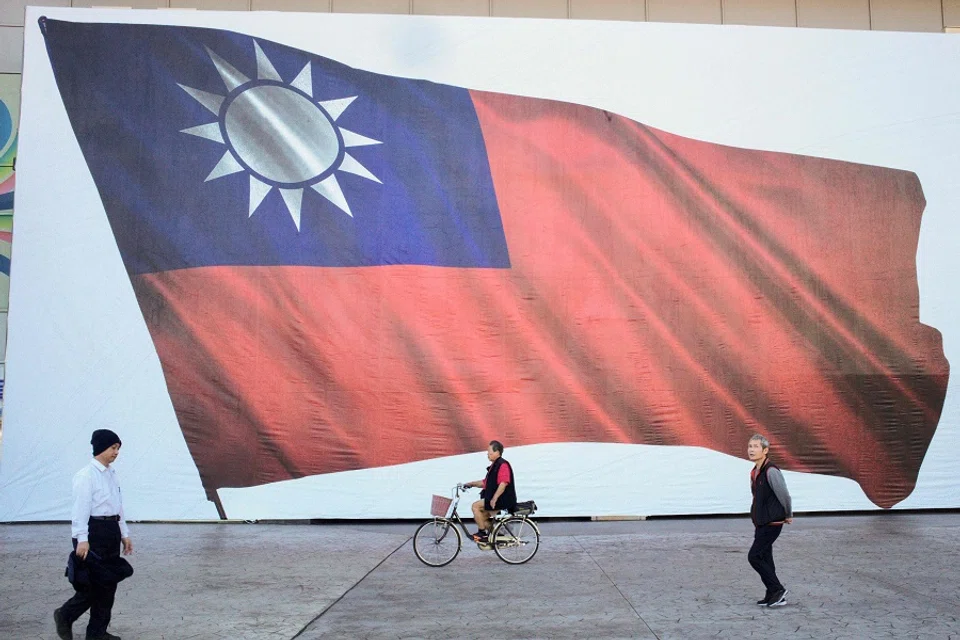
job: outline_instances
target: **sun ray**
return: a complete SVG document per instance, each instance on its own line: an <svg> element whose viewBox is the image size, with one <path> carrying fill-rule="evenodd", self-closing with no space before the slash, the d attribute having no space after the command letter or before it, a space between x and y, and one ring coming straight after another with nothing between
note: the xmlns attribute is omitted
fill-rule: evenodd
<svg viewBox="0 0 960 640"><path fill-rule="evenodd" d="M282 81L281 77L269 59L255 40L254 42L257 65L257 77L261 80L269 80Z"/></svg>
<svg viewBox="0 0 960 640"><path fill-rule="evenodd" d="M271 185L264 183L254 176L250 174L249 193L250 200L248 216L252 216L255 211L272 189Z"/></svg>
<svg viewBox="0 0 960 640"><path fill-rule="evenodd" d="M224 144L219 122L201 125L181 130L181 132L210 140L223 144Z"/></svg>
<svg viewBox="0 0 960 640"><path fill-rule="evenodd" d="M376 182L382 185L382 182L359 162L349 154L345 153L341 164L337 169L357 175Z"/></svg>
<svg viewBox="0 0 960 640"><path fill-rule="evenodd" d="M178 83L179 86L199 103L212 113L219 116L220 108L225 98L224 96L207 92L189 87Z"/></svg>
<svg viewBox="0 0 960 640"><path fill-rule="evenodd" d="M353 217L351 210L341 189L335 175L331 175L327 179L315 184L311 188L324 197L350 216Z"/></svg>
<svg viewBox="0 0 960 640"><path fill-rule="evenodd" d="M357 96L353 96L347 98L325 101L318 102L319 106L328 112L333 120L336 121L353 101L355 100Z"/></svg>
<svg viewBox="0 0 960 640"><path fill-rule="evenodd" d="M281 189L279 190L298 231L300 231L301 217L301 209L303 192L303 188L291 189Z"/></svg>
<svg viewBox="0 0 960 640"><path fill-rule="evenodd" d="M235 159L231 151L227 150L218 163L204 181L207 182L228 175L242 171L244 171L244 167Z"/></svg>
<svg viewBox="0 0 960 640"><path fill-rule="evenodd" d="M290 84L292 86L307 94L308 96L313 97L311 63L307 62L305 66L297 76Z"/></svg>
<svg viewBox="0 0 960 640"><path fill-rule="evenodd" d="M225 84L228 91L232 91L238 87L251 81L243 74L215 53L208 47L204 47L211 58Z"/></svg>
<svg viewBox="0 0 960 640"><path fill-rule="evenodd" d="M382 144L382 142L356 133L340 127L339 130L343 138L345 147L347 148Z"/></svg>

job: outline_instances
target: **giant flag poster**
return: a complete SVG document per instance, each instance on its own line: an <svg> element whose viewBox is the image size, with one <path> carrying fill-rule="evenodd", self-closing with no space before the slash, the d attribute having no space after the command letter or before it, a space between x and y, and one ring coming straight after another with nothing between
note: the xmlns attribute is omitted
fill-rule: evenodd
<svg viewBox="0 0 960 640"><path fill-rule="evenodd" d="M946 177L952 158L917 121L954 134L957 96L904 67L941 64L959 51L941 36L790 31L566 22L311 16L310 27L278 14L256 23L246 14L154 14L49 10L33 17L25 76L21 161L18 193L18 269L45 301L18 307L19 272L12 282L8 423L0 472L2 519L53 518L64 505L43 465L82 464L84 440L99 425L120 431L142 518L249 517L417 517L431 494L483 472L481 453L491 439L503 440L523 485L551 515L738 513L749 505L743 449L755 432L768 437L803 510L954 506L960 476L947 462L960 444L958 414L949 394L951 317L947 283L955 193ZM28 119L29 100L56 121L67 151ZM676 50L670 37L711 38L722 57ZM822 78L824 55L853 46L864 54ZM58 453L7 462L42 439ZM530 43L562 41L558 34L577 34L527 59ZM600 43L643 34L626 50ZM20 500L24 489L51 496L48 500ZM87 286L70 286L93 263ZM874 113L877 97L901 96ZM364 38L392 43L374 53ZM550 60L572 60L560 74Z"/></svg>

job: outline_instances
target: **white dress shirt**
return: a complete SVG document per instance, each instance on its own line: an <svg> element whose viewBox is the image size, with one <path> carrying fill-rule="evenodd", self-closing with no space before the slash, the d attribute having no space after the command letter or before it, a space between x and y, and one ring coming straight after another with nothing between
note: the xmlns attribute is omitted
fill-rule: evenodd
<svg viewBox="0 0 960 640"><path fill-rule="evenodd" d="M125 520L118 478L115 469L104 466L96 458L74 475L73 482L72 535L79 542L88 542L88 523L90 516L101 516L120 515L119 524L122 538L129 537L129 530Z"/></svg>

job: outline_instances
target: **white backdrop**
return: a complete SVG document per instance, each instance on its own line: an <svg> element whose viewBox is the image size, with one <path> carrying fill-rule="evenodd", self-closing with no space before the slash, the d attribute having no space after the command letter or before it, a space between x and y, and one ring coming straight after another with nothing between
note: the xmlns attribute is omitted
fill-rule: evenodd
<svg viewBox="0 0 960 640"><path fill-rule="evenodd" d="M678 135L735 146L803 154L910 170L919 176L927 200L918 255L922 321L942 331L947 359L959 363L960 305L954 290L960 271L957 243L960 238L960 90L949 70L960 68L960 38L943 35L692 25L396 16L57 9L32 7L27 13L16 218L0 483L0 521L69 519L70 477L88 460L90 431L104 426L116 430L125 442L118 462L129 519L215 519L176 420L159 363L97 193L61 103L37 23L41 15L65 20L190 25L234 30L317 53L366 70L491 91L556 99L603 108ZM740 513L749 509L748 462L700 448L609 444L549 444L510 449L506 453L517 470L522 499L535 498L545 516ZM251 488L219 491L230 518L387 518L426 516L431 493L444 493L457 481L481 478L487 458L477 454L312 477ZM960 404L953 383L913 494L895 508L960 507ZM875 509L852 480L787 472L796 510Z"/></svg>

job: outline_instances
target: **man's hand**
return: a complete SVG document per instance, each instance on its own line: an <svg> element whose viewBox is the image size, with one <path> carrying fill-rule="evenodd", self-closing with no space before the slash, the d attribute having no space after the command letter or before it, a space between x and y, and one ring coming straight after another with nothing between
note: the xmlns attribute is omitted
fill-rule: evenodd
<svg viewBox="0 0 960 640"><path fill-rule="evenodd" d="M123 555L129 555L133 553L133 546L131 538L127 537L122 539L123 551Z"/></svg>
<svg viewBox="0 0 960 640"><path fill-rule="evenodd" d="M83 542L79 542L75 552L77 557L84 561L89 551L90 546L88 540Z"/></svg>
<svg viewBox="0 0 960 640"><path fill-rule="evenodd" d="M785 521L787 524L791 524L793 522L793 518L792 517L790 518L786 518Z"/></svg>
<svg viewBox="0 0 960 640"><path fill-rule="evenodd" d="M496 498L494 498L490 501L490 505L492 510L496 510Z"/></svg>

